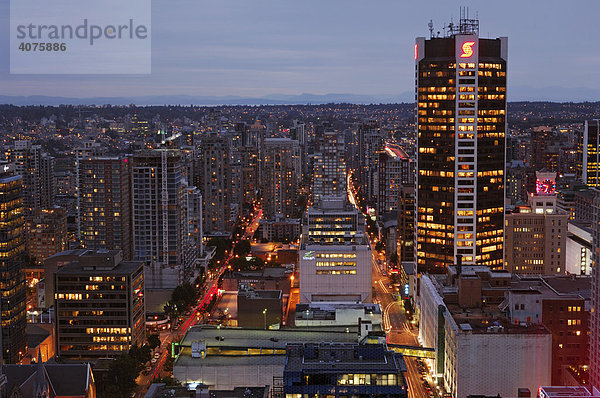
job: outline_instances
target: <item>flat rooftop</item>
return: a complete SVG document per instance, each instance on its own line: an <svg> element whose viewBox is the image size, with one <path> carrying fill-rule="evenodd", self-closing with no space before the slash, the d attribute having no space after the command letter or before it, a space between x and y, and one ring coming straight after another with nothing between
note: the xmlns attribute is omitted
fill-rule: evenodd
<svg viewBox="0 0 600 398"><path fill-rule="evenodd" d="M483 307L476 307L464 308L454 301L449 298L454 297L455 299L458 292L457 285L447 285L448 275L442 274L429 274L428 276L439 294L457 325L463 332L480 333L528 334L551 333L543 326L532 324L523 326L512 324L496 303L489 303ZM482 290L503 290L507 292L512 289L522 289L528 292L527 287L519 283L519 279L507 273L496 274L510 278L511 282L508 286L491 286L490 281L494 279L482 280ZM467 278L477 278L477 275L481 274L488 277L492 274L486 272L480 273L481 270L477 267L473 267L474 272L467 274Z"/></svg>
<svg viewBox="0 0 600 398"><path fill-rule="evenodd" d="M322 373L358 372L363 373L402 373L407 370L402 355L386 349L385 344L367 344L361 345L357 343L322 343L291 344L287 347L288 352L285 372ZM405 385L406 381L402 379Z"/></svg>
<svg viewBox="0 0 600 398"><path fill-rule="evenodd" d="M196 365L227 366L238 363L242 360L245 365L272 363L284 365L285 361L285 351L287 344L308 342L319 343L323 341L349 343L355 343L359 340L356 332L336 331L323 330L321 327L314 330L283 329L277 330L257 330L227 327L218 327L214 325L199 325L190 328L180 343L181 351L175 362L174 366L192 366ZM191 343L205 341L207 354L204 358L192 358Z"/></svg>
<svg viewBox="0 0 600 398"><path fill-rule="evenodd" d="M56 274L60 275L65 274L72 274L76 275L87 274L93 274L97 275L108 274L131 274L143 266L143 261L122 261L113 268L108 268L104 265L100 265L95 269L91 269L89 265L83 265L79 262L77 260L70 262L57 270Z"/></svg>
<svg viewBox="0 0 600 398"><path fill-rule="evenodd" d="M574 386L547 386L545 387L540 387L540 392L543 392L547 398L600 398L600 394L594 394L589 391L586 387Z"/></svg>

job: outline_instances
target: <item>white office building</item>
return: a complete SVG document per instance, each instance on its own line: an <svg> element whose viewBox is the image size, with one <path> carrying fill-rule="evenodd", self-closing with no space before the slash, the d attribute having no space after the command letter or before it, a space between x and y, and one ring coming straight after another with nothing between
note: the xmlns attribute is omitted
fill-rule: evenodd
<svg viewBox="0 0 600 398"><path fill-rule="evenodd" d="M364 231L364 218L354 206L346 203L344 197L321 197L319 208L310 207L305 216L301 241L299 269L300 279L300 303L306 303L323 301L344 302L371 302L372 298L371 291L373 259L371 249Z"/></svg>

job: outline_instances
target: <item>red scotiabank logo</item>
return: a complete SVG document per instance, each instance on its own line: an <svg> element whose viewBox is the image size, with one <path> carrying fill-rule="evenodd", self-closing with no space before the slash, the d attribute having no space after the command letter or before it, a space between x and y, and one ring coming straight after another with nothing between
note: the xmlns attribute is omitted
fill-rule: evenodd
<svg viewBox="0 0 600 398"><path fill-rule="evenodd" d="M463 53L459 56L462 58L468 58L472 56L473 55L473 51L472 46L476 44L474 43L476 42L470 41L463 43L462 48Z"/></svg>

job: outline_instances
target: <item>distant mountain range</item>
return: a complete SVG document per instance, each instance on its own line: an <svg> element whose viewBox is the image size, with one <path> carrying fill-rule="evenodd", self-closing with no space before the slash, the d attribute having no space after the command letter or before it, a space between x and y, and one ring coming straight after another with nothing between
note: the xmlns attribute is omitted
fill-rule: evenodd
<svg viewBox="0 0 600 398"><path fill-rule="evenodd" d="M414 102L414 93L406 93L398 96L373 96L349 94L326 94L322 95L308 94L293 95L275 94L262 97L224 96L206 96L172 95L119 97L92 97L86 98L43 96L10 96L0 95L0 104L9 104L22 106L33 105L48 105L52 106L63 105L102 105L106 104L117 105L127 105L131 104L140 105L205 105L209 106L218 105L290 105L336 103L351 103L360 104Z"/></svg>
<svg viewBox="0 0 600 398"><path fill-rule="evenodd" d="M369 104L392 103L414 103L414 92L410 91L395 95L325 94L321 95L304 93L298 95L274 94L261 97L169 95L120 97L91 97L87 98L44 96L12 96L0 95L0 104L9 104L21 106L34 105L45 105L49 106L66 105L103 105L107 104L116 105L192 105L205 106L228 105L290 105L340 103ZM600 101L600 89L586 88L573 88L551 87L542 88L520 87L509 88L508 95L510 101L592 102Z"/></svg>

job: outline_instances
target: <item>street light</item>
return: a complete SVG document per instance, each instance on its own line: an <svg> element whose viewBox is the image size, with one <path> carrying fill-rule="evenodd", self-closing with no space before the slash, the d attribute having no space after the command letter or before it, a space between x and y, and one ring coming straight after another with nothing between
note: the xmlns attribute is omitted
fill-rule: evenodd
<svg viewBox="0 0 600 398"><path fill-rule="evenodd" d="M266 317L267 311L266 307L263 311L264 320L265 330L267 330L267 321Z"/></svg>

